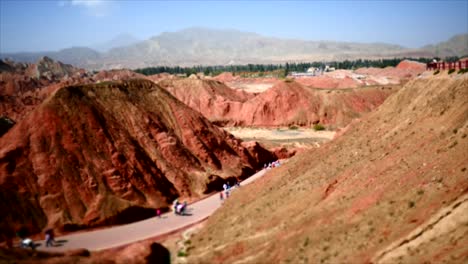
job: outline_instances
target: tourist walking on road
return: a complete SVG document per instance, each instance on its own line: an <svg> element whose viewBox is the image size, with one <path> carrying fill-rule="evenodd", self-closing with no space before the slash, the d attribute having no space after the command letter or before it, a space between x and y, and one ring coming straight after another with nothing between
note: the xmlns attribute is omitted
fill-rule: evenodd
<svg viewBox="0 0 468 264"><path fill-rule="evenodd" d="M54 246L54 242L55 242L54 238L54 234L52 229L49 229L45 231L45 237L46 247L53 246Z"/></svg>
<svg viewBox="0 0 468 264"><path fill-rule="evenodd" d="M224 183L226 184L223 184L223 191L225 195L226 200L229 196L228 184Z"/></svg>

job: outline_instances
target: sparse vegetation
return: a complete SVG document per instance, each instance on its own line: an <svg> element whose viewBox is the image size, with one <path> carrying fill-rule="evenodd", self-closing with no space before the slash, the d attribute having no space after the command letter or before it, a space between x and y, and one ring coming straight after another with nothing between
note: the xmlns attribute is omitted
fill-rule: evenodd
<svg viewBox="0 0 468 264"><path fill-rule="evenodd" d="M463 74L467 72L468 72L468 68L464 69L460 69L457 74Z"/></svg>
<svg viewBox="0 0 468 264"><path fill-rule="evenodd" d="M290 125L289 128L291 130L297 130L300 128L296 125Z"/></svg>
<svg viewBox="0 0 468 264"><path fill-rule="evenodd" d="M304 242L303 247L306 247L309 243L309 237L307 237Z"/></svg>
<svg viewBox="0 0 468 264"><path fill-rule="evenodd" d="M316 123L313 127L314 130L317 131L321 131L325 130L325 127L319 123L317 125Z"/></svg>
<svg viewBox="0 0 468 264"><path fill-rule="evenodd" d="M450 69L448 72L449 75L453 73L454 71L455 73L455 69Z"/></svg>
<svg viewBox="0 0 468 264"><path fill-rule="evenodd" d="M440 72L441 71L437 70L432 74L435 75L436 75L440 73Z"/></svg>

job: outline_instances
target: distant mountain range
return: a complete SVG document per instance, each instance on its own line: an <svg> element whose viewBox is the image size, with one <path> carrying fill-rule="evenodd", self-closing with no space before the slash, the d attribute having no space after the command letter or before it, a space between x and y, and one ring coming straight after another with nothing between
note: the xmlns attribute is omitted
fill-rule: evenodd
<svg viewBox="0 0 468 264"><path fill-rule="evenodd" d="M140 68L154 66L163 66L222 65L255 63L259 64L307 61L326 61L352 59L371 59L395 57L432 57L461 56L468 55L468 34L457 35L446 41L435 45L430 45L416 49L411 49L396 45L381 43L360 43L325 41L311 41L266 37L255 33L243 32L235 30L220 30L201 28L191 28L175 32L166 32L147 40L141 41L123 36L117 42L125 46L111 48L105 52L110 46L99 46L100 51L86 47L75 47L49 52L8 53L0 54L0 58L7 58L23 62L34 62L44 55L59 61L92 70L119 68Z"/></svg>
<svg viewBox="0 0 468 264"><path fill-rule="evenodd" d="M127 34L120 34L112 39L108 41L100 43L95 44L90 47L91 48L100 52L106 52L110 50L111 49L119 47L128 46L135 44L141 41L141 40L137 38L130 34L126 33Z"/></svg>

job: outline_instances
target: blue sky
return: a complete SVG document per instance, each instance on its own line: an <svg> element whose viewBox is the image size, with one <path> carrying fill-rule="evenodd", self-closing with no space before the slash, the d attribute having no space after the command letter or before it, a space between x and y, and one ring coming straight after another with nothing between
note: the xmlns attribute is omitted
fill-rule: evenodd
<svg viewBox="0 0 468 264"><path fill-rule="evenodd" d="M80 0L34 0L30 1L18 0L0 0L0 52L37 51L57 50L73 46L87 46L107 41L122 33L128 33L143 40L167 31L175 31L190 27L228 28L258 33L267 36L313 40L327 40L361 42L381 42L399 44L408 47L418 47L446 40L456 34L468 33L468 0L454 1L226 1L168 1Z"/></svg>

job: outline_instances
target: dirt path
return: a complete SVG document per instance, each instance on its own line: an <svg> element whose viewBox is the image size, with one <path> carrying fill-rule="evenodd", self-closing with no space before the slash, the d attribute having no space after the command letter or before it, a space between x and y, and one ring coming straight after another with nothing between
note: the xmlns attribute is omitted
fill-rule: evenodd
<svg viewBox="0 0 468 264"><path fill-rule="evenodd" d="M34 241L41 244L37 247L40 250L57 252L80 248L85 248L92 251L102 250L120 246L158 236L172 232L203 220L210 216L213 212L219 208L222 204L219 198L219 193L218 193L188 206L188 213L191 215L183 216L179 216L171 212L162 215L161 218L155 217L141 221L125 225L99 230L62 236L56 238L57 243L62 241L61 246L51 247L45 247L45 241ZM241 186L247 184L264 175L266 170L262 170L242 182Z"/></svg>

